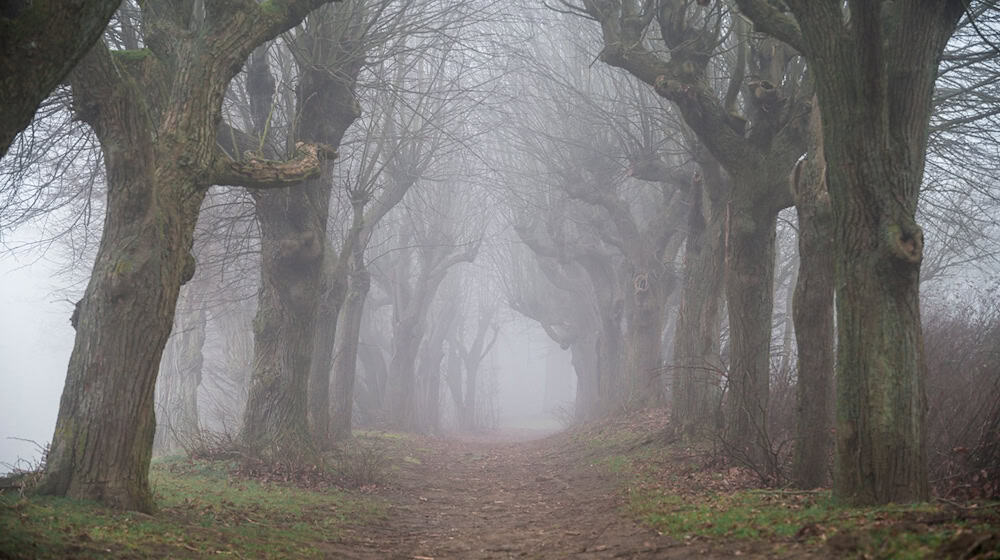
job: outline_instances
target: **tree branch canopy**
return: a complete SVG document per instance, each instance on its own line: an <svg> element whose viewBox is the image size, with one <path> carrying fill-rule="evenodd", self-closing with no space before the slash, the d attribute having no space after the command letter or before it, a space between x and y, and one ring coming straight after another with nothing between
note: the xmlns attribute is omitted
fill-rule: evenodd
<svg viewBox="0 0 1000 560"><path fill-rule="evenodd" d="M274 189L294 186L306 180L318 177L322 170L323 162L335 159L338 152L327 146L299 142L296 146L296 153L292 160L279 161L254 158L244 161L233 161L224 153L218 154L208 184L243 186L252 189Z"/></svg>
<svg viewBox="0 0 1000 560"><path fill-rule="evenodd" d="M801 30L797 21L792 15L781 11L771 2L767 0L736 0L736 4L741 12L754 23L754 30L768 34L786 43L802 54L806 52Z"/></svg>

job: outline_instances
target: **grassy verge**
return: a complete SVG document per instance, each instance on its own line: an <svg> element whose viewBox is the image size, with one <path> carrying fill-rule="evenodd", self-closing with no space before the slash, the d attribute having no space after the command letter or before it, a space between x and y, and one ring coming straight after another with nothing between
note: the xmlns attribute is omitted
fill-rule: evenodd
<svg viewBox="0 0 1000 560"><path fill-rule="evenodd" d="M378 498L368 495L350 494L334 489L305 489L229 477L229 464L223 462L168 460L154 464L150 476L159 510L155 516L112 511L90 502L38 496L0 495L0 558L107 558L172 557L193 558L227 556L237 558L299 558L324 557L324 545L336 541L345 528L375 520L384 515L384 505Z"/></svg>
<svg viewBox="0 0 1000 560"><path fill-rule="evenodd" d="M828 491L802 492L756 488L756 479L751 473L710 460L707 450L626 425L605 427L575 436L588 461L616 478L626 495L629 514L662 533L683 542L730 553L782 556L817 555L851 558L919 559L926 558L959 558L1000 559L1000 503L963 503L943 502L858 508L835 504Z"/></svg>

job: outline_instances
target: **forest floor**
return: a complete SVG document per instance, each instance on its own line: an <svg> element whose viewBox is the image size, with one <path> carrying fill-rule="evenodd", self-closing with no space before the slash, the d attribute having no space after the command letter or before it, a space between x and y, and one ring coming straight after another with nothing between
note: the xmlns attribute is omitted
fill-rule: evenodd
<svg viewBox="0 0 1000 560"><path fill-rule="evenodd" d="M847 508L834 505L826 492L796 492L760 489L752 472L726 465L705 450L683 444L669 434L663 416L649 413L583 427L547 437L525 431L443 439L382 432L362 432L338 460L342 463L333 479L321 473L259 470L230 462L173 458L156 462L151 477L160 509L155 516L109 511L92 504L49 498L0 495L0 558L194 558L227 556L235 558L478 559L533 558L1000 558L1000 504L939 502L914 506ZM352 481L361 487L345 492L331 483L337 478L339 486Z"/></svg>

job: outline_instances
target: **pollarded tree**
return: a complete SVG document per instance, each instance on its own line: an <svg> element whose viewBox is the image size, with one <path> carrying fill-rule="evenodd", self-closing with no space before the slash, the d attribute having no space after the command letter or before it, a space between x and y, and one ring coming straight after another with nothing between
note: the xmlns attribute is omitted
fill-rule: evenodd
<svg viewBox="0 0 1000 560"><path fill-rule="evenodd" d="M96 500L115 507L145 511L154 509L147 476L154 433L153 391L162 352L171 329L180 286L193 276L195 263L191 253L195 223L207 188L214 184L236 184L265 188L280 187L318 173L321 160L333 154L321 147L301 145L294 160L286 163L254 159L238 162L217 147L216 136L225 89L255 47L298 24L311 10L327 2L320 0L278 0L259 5L251 0L207 4L202 11L198 2L161 0L141 3L145 49L112 52L102 41L93 48L72 75L73 106L78 117L93 127L104 152L108 189L106 220L93 274L75 314L76 336L41 492Z"/></svg>
<svg viewBox="0 0 1000 560"><path fill-rule="evenodd" d="M5 155L16 135L28 126L40 104L80 61L99 38L122 0L104 0L68 3L58 0L35 0L27 2L6 2L0 9L0 78L0 99L4 100L0 108L0 159Z"/></svg>
<svg viewBox="0 0 1000 560"><path fill-rule="evenodd" d="M411 217L402 227L400 238L404 246L415 245L414 249L400 251L387 279L393 296L392 355L389 365L389 424L398 429L412 428L416 419L415 401L417 351L425 334L427 315L438 289L451 268L461 263L472 263L479 252L480 240L460 241L459 232L445 230L442 223L422 223ZM436 215L445 222L456 217L447 215L447 205L453 213L460 197L452 197L450 205L444 202L444 192L438 192L435 203L446 213ZM446 184L445 188L454 189L453 185ZM429 215L419 219L428 219Z"/></svg>
<svg viewBox="0 0 1000 560"><path fill-rule="evenodd" d="M306 181L301 187L253 191L255 209L261 233L261 276L257 315L254 322L255 349L249 396L241 436L251 447L292 457L328 444L327 398L313 398L323 410L315 416L313 435L308 426L309 380L314 349L317 302L322 299L323 262L326 257L330 199L333 186L331 166L328 162L319 177ZM348 1L335 6L325 6L308 17L302 30L291 39L291 51L296 61L295 120L288 135L293 139L338 147L345 133L361 112L355 97L355 85L369 45L365 34L372 26L366 8L358 2ZM249 67L246 83L256 135L267 137L273 111L276 89L266 57L255 54ZM328 376L314 385L315 393L329 386Z"/></svg>
<svg viewBox="0 0 1000 560"><path fill-rule="evenodd" d="M837 290L837 423L834 491L836 497L856 505L927 499L929 495L924 430L926 402L919 304L919 281L924 239L916 215L924 169L934 88L941 56L967 4L960 0L890 2L789 0L779 5L762 0L736 0L742 11L762 30L794 46L807 58L815 83L821 111L828 184L834 221L835 282Z"/></svg>
<svg viewBox="0 0 1000 560"><path fill-rule="evenodd" d="M627 71L676 105L686 123L730 177L726 242L726 284L732 348L726 420L727 440L747 450L750 457L761 457L765 443L762 436L766 421L775 247L775 224L778 211L793 204L788 176L805 149L809 98L803 66L793 51L773 39L750 36L739 18L732 18L724 2L694 4L686 0L643 2L635 0L582 0L578 3L562 2L569 9L599 23L603 44L600 60ZM727 37L733 38L736 55L727 72L727 86L721 90L715 85L718 68L709 63L728 47Z"/></svg>

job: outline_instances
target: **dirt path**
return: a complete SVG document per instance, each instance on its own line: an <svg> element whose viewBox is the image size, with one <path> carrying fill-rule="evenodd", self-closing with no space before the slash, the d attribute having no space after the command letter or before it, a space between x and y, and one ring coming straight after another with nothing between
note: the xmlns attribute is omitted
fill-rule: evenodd
<svg viewBox="0 0 1000 560"><path fill-rule="evenodd" d="M683 548L622 516L620 494L610 476L578 455L564 453L557 438L524 441L420 440L419 464L410 463L396 479L388 521L364 535L359 531L346 534L331 552L345 558L474 559L531 558L688 558L697 551Z"/></svg>

